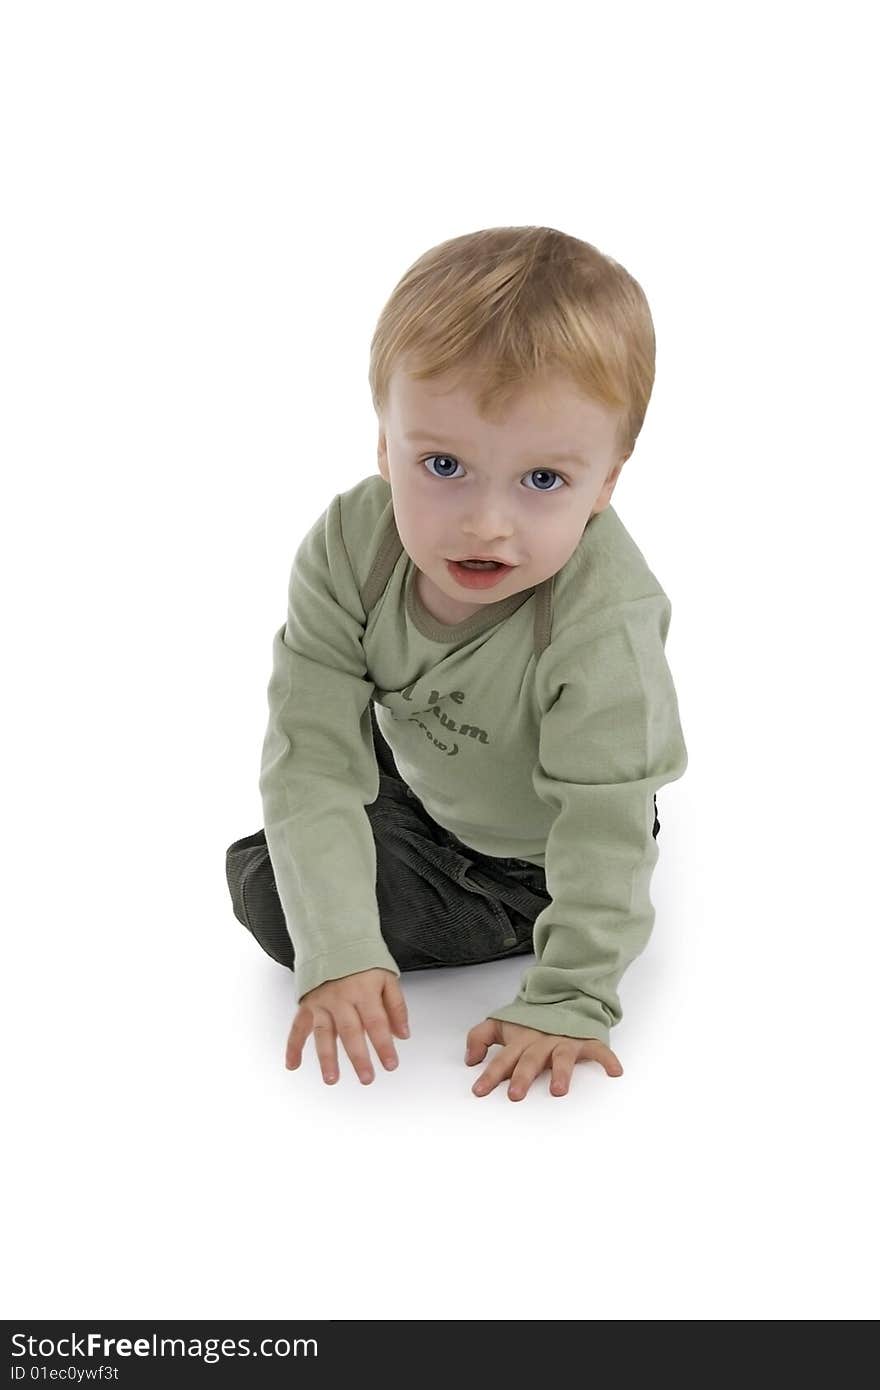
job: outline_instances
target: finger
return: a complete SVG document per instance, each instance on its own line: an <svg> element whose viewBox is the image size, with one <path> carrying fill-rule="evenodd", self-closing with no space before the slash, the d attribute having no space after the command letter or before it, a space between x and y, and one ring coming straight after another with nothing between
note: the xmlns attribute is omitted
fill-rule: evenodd
<svg viewBox="0 0 880 1390"><path fill-rule="evenodd" d="M619 1060L609 1047L597 1039L586 1039L582 1045L580 1055L599 1062L604 1068L609 1076L617 1076L622 1075L623 1069Z"/></svg>
<svg viewBox="0 0 880 1390"><path fill-rule="evenodd" d="M334 1021L341 1041L362 1084L368 1084L374 1080L374 1072L367 1047L360 1015L352 1005L342 1005L337 1008Z"/></svg>
<svg viewBox="0 0 880 1390"><path fill-rule="evenodd" d="M390 1029L388 1018L380 1002L375 999L369 1004L358 1005L358 1012L364 1028L376 1052L386 1069L393 1070L398 1066L398 1059Z"/></svg>
<svg viewBox="0 0 880 1390"><path fill-rule="evenodd" d="M501 1052L495 1056L490 1064L477 1080L472 1088L474 1094L482 1096L494 1089L498 1084L511 1074L516 1064L520 1054L518 1048L513 1045L508 1045Z"/></svg>
<svg viewBox="0 0 880 1390"><path fill-rule="evenodd" d="M465 1060L466 1065L474 1065L482 1061L485 1057L489 1047L502 1042L500 1020L490 1018L483 1021L469 1030L466 1041Z"/></svg>
<svg viewBox="0 0 880 1390"><path fill-rule="evenodd" d="M297 1069L301 1063L303 1047L311 1032L313 1022L310 1010L304 1008L300 1008L295 1018L289 1034L286 1046L285 1064L288 1069Z"/></svg>
<svg viewBox="0 0 880 1390"><path fill-rule="evenodd" d="M563 1095L568 1092L574 1068L578 1054L575 1049L566 1047L557 1047L554 1051L552 1057L550 1092L554 1095Z"/></svg>
<svg viewBox="0 0 880 1390"><path fill-rule="evenodd" d="M315 1009L313 1028L315 1046L324 1082L332 1085L338 1080L339 1070L335 1027L332 1017L325 1009Z"/></svg>
<svg viewBox="0 0 880 1390"><path fill-rule="evenodd" d="M392 1030L398 1037L404 1038L409 1037L409 1024L407 1007L403 993L396 976L390 975L383 989L383 999Z"/></svg>
<svg viewBox="0 0 880 1390"><path fill-rule="evenodd" d="M512 1073L508 1094L510 1099L515 1101L523 1099L535 1078L546 1068L551 1052L551 1047L546 1044L532 1044L522 1053Z"/></svg>

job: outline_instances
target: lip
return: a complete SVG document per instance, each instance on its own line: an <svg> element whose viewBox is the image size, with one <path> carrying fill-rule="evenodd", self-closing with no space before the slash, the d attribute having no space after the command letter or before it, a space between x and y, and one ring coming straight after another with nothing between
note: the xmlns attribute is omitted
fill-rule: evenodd
<svg viewBox="0 0 880 1390"><path fill-rule="evenodd" d="M471 560L490 561L497 562L509 568L514 566L500 560L500 557L494 556L476 555L478 556L470 555L465 557L461 557L461 560ZM462 563L455 557L451 557L454 563Z"/></svg>
<svg viewBox="0 0 880 1390"><path fill-rule="evenodd" d="M464 587L472 589L484 589L492 587L502 581L516 566L504 565L496 570L475 571L466 569L455 560L447 559L446 564L449 572L456 582Z"/></svg>

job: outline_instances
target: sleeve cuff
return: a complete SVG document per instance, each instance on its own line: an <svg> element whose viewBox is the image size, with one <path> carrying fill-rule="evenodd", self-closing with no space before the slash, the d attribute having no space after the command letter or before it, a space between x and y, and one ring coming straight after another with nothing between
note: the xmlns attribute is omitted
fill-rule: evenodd
<svg viewBox="0 0 880 1390"><path fill-rule="evenodd" d="M313 957L302 963L295 959L294 970L296 996L298 1001L308 992L326 981L373 968L387 969L399 977L400 971L382 938L371 937L352 942L333 950Z"/></svg>
<svg viewBox="0 0 880 1390"><path fill-rule="evenodd" d="M517 1024L550 1034L580 1038L594 1038L608 1046L610 1030L607 1024L591 1018L583 1011L567 1002L556 1004L536 1004L517 1000L507 1006L492 1012L488 1017Z"/></svg>

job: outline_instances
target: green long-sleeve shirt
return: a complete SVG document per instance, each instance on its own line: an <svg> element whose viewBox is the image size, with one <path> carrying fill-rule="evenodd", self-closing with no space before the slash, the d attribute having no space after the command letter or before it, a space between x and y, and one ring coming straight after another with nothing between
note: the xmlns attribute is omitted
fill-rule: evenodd
<svg viewBox="0 0 880 1390"><path fill-rule="evenodd" d="M683 775L688 763L675 690L664 652L672 607L612 506L591 518L572 557L549 582L489 604L460 624L442 625L423 607L414 582L416 569L395 532L390 485L377 473L335 497L301 541L291 566L286 623L275 634L260 778L266 837L278 891L295 952L297 998L324 981L376 966L400 973L381 935L376 893L376 847L366 809L380 789L370 721L370 700L401 774L436 821L481 853L543 864L550 901L534 922L535 963L525 973L515 1000L488 1015L554 1034L609 1040L609 1028L621 1020L618 981L648 940L655 914L648 889L659 848L653 835L655 791Z"/></svg>

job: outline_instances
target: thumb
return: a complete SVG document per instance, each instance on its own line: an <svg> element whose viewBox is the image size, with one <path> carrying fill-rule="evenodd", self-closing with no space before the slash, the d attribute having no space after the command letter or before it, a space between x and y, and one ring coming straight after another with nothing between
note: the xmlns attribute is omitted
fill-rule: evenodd
<svg viewBox="0 0 880 1390"><path fill-rule="evenodd" d="M589 1039L582 1041L580 1055L589 1059L595 1060L601 1064L609 1076L618 1076L623 1074L623 1068L619 1060L613 1051L599 1040Z"/></svg>
<svg viewBox="0 0 880 1390"><path fill-rule="evenodd" d="M502 1042L500 1021L493 1018L488 1018L471 1028L467 1035L465 1055L465 1063L470 1066L482 1061L491 1045Z"/></svg>
<svg viewBox="0 0 880 1390"><path fill-rule="evenodd" d="M389 973L383 988L383 1000L393 1033L400 1038L409 1038L409 1027L407 1006L397 977Z"/></svg>

